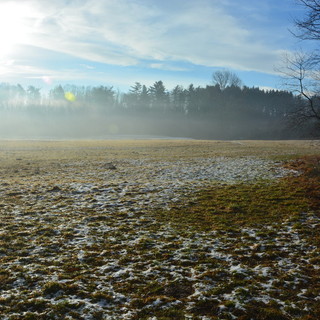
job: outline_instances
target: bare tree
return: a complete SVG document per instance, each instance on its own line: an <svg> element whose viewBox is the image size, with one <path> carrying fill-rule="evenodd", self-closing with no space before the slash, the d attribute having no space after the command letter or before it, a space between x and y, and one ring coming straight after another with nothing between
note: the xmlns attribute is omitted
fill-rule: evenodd
<svg viewBox="0 0 320 320"><path fill-rule="evenodd" d="M214 72L212 76L212 79L214 84L219 86L221 90L223 90L227 87L230 86L234 86L241 87L242 85L242 80L234 73L228 70L219 70L215 72Z"/></svg>
<svg viewBox="0 0 320 320"><path fill-rule="evenodd" d="M307 53L300 51L292 54L287 54L284 58L284 65L280 71L284 77L286 87L291 91L300 97L300 103L290 117L292 121L295 125L315 125L318 132L320 128L320 55L318 50L311 53ZM296 0L306 11L305 16L301 19L293 20L297 30L292 32L294 36L302 40L320 40L320 0Z"/></svg>
<svg viewBox="0 0 320 320"><path fill-rule="evenodd" d="M294 22L298 30L298 33L294 32L293 33L295 36L303 40L320 40L320 0L297 0L306 10L306 16L302 19L296 19Z"/></svg>
<svg viewBox="0 0 320 320"><path fill-rule="evenodd" d="M320 128L320 79L319 60L317 54L311 53L305 53L300 51L294 53L285 55L283 61L283 67L278 69L282 75L285 87L290 91L300 97L300 102L289 116L291 124L297 126L301 126L307 124L312 124L319 128Z"/></svg>

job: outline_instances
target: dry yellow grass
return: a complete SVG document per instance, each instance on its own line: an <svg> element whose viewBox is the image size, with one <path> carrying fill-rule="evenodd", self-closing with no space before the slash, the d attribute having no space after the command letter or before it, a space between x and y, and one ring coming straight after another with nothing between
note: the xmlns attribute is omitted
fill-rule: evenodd
<svg viewBox="0 0 320 320"><path fill-rule="evenodd" d="M11 161L23 156L27 159L36 161L41 160L55 160L60 161L76 159L79 160L83 158L88 159L92 158L96 159L108 157L121 158L126 157L139 158L144 157L169 159L176 158L208 157L219 156L241 156L245 155L260 156L288 156L320 154L320 141L316 140L256 141L241 141L191 140L83 140L53 141L1 140L0 145L1 163L7 161Z"/></svg>

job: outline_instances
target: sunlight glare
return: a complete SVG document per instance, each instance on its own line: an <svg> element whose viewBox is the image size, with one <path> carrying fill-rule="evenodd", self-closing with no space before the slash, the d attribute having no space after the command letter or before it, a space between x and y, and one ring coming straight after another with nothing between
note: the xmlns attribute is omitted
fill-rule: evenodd
<svg viewBox="0 0 320 320"><path fill-rule="evenodd" d="M28 42L28 36L30 29L28 25L28 19L33 16L33 10L30 6L26 6L20 3L14 2L8 2L0 4L0 57L5 57L9 56L12 52L15 45L20 44L24 44Z"/></svg>

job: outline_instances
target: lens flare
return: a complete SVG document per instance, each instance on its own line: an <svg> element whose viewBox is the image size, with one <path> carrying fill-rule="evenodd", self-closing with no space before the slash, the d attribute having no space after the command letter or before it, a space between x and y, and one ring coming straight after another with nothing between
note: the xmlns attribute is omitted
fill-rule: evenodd
<svg viewBox="0 0 320 320"><path fill-rule="evenodd" d="M53 81L52 80L49 76L43 76L42 78L43 82L49 85L51 85Z"/></svg>
<svg viewBox="0 0 320 320"><path fill-rule="evenodd" d="M76 99L75 95L71 92L66 92L65 95L65 99L71 102L74 102Z"/></svg>

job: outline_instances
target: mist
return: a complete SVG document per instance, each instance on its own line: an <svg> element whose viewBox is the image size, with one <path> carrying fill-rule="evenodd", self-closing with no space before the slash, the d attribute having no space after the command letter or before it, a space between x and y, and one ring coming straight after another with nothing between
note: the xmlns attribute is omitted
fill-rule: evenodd
<svg viewBox="0 0 320 320"><path fill-rule="evenodd" d="M42 94L39 88L29 87L25 89L19 85L0 84L0 138L5 139L114 139L124 137L173 137L199 139L280 139L301 138L310 136L310 132L301 128L298 131L287 125L288 115L293 112L299 101L292 94L285 91L265 91L255 88L232 86L222 89L218 85L194 88L192 84L186 89L178 85L171 91L167 91L162 81L157 81L149 88L136 82L127 93L118 93L111 87L100 86L96 87L56 86L47 95Z"/></svg>

